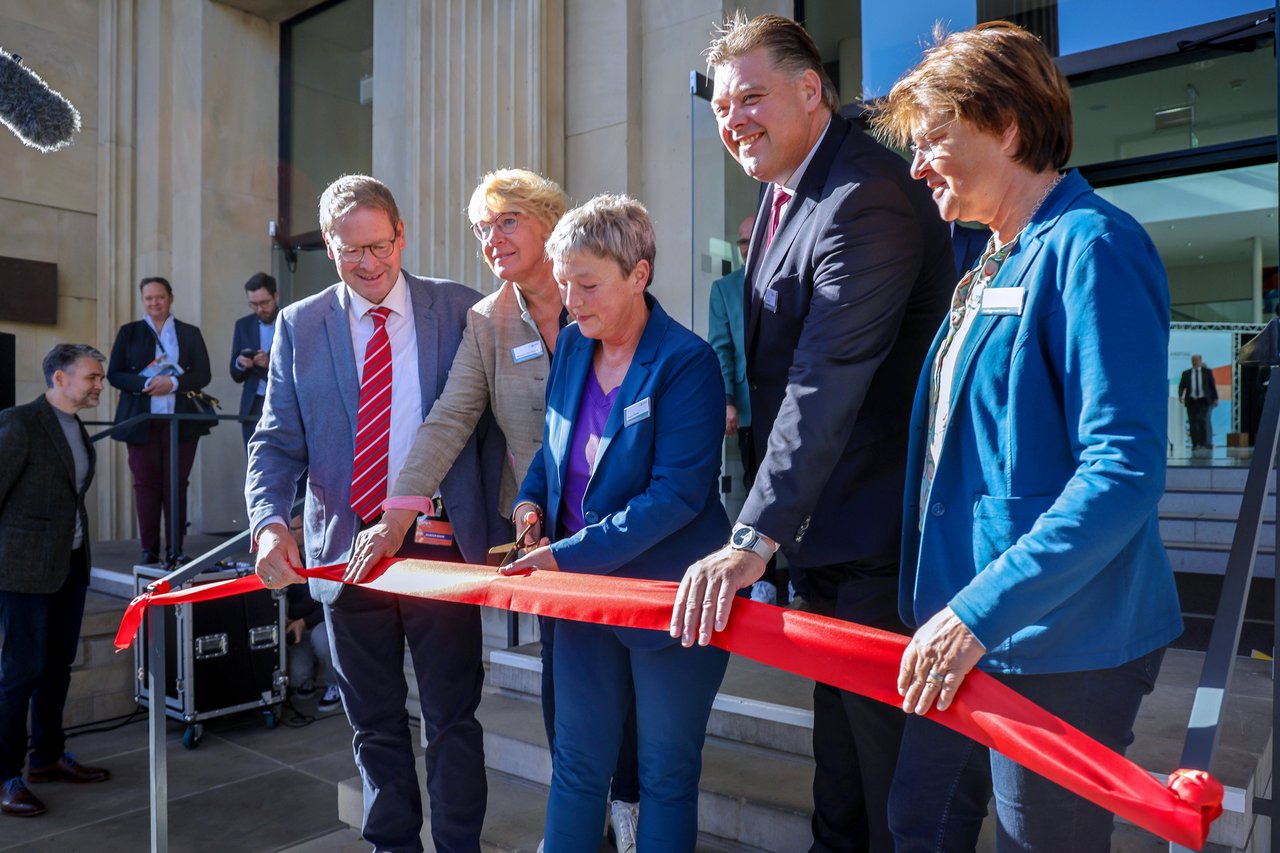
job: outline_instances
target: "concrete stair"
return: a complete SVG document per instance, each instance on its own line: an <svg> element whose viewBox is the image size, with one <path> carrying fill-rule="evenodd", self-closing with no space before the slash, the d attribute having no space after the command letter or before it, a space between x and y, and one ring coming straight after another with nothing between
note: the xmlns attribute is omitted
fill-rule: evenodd
<svg viewBox="0 0 1280 853"><path fill-rule="evenodd" d="M125 609L126 601L90 590L87 596L77 656L72 668L68 698L64 710L64 726L70 728L103 721L129 714L137 707L134 696L133 658L132 654L116 654L114 646L115 635Z"/></svg>
<svg viewBox="0 0 1280 853"><path fill-rule="evenodd" d="M1160 502L1159 513L1161 534L1175 572L1220 575L1224 573L1239 513L1248 471L1246 466L1169 466L1166 476L1166 491ZM1264 509L1264 519L1259 536L1259 546L1255 570L1255 577L1273 579L1276 573L1275 475L1273 471L1269 479L1269 497Z"/></svg>

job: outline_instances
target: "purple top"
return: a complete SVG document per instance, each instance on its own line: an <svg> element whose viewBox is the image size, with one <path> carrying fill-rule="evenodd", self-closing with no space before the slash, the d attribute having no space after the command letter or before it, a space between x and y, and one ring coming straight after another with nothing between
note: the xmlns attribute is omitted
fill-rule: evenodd
<svg viewBox="0 0 1280 853"><path fill-rule="evenodd" d="M563 492L564 511L561 516L566 534L571 535L586 527L581 504L594 467L601 437L618 393L618 386L607 394L603 391L593 369L588 374L582 399L574 422L573 433Z"/></svg>

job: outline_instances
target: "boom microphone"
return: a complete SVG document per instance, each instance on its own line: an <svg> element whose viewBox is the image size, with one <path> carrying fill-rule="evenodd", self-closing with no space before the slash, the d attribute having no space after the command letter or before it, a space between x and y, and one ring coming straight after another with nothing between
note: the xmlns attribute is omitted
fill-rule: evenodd
<svg viewBox="0 0 1280 853"><path fill-rule="evenodd" d="M0 120L26 145L44 152L51 152L70 144L72 135L80 130L80 115L73 105L62 95L48 86L36 73L21 65L21 56L11 54L0 47Z"/></svg>

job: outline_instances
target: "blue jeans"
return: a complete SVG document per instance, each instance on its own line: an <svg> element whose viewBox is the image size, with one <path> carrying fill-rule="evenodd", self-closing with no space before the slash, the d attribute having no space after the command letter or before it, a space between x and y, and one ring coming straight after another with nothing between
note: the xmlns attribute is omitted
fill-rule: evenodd
<svg viewBox="0 0 1280 853"><path fill-rule="evenodd" d="M612 628L560 619L555 627L555 676L557 701L552 785L547 807L545 853L594 853L599 850L608 788L617 760L625 719L633 706L637 723L640 796L639 850L692 853L696 845L698 786L707 720L728 661L728 653L715 647L683 648L676 643L653 650L634 650L624 646Z"/></svg>
<svg viewBox="0 0 1280 853"><path fill-rule="evenodd" d="M638 804L640 798L637 756L636 718L633 697L631 703L631 709L624 724L623 735L611 783L609 799ZM540 653L542 665L541 682L541 707L549 749L554 756L555 735L554 644L556 617L538 616L540 635Z"/></svg>
<svg viewBox="0 0 1280 853"><path fill-rule="evenodd" d="M77 653L87 587L88 566L84 547L71 553L71 571L61 588L53 594L34 594L0 591L0 633L4 634L0 651L0 783L22 774L27 752L27 720L30 713L32 746L31 765L41 767L55 763L62 757L65 747L63 711L70 683L70 670Z"/></svg>
<svg viewBox="0 0 1280 853"><path fill-rule="evenodd" d="M1085 853L1108 850L1114 815L960 734L924 717L908 716L889 800L890 824L898 853L973 851L993 792L997 808L997 851L1033 850L1039 853ZM996 679L1120 754L1133 742L1133 725L1142 700L1153 688L1165 652L1162 648L1112 669L1038 675L996 675Z"/></svg>

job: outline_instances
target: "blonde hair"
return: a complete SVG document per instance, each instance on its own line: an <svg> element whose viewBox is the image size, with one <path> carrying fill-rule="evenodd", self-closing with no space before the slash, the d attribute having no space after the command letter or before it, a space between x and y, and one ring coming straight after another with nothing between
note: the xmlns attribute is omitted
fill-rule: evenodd
<svg viewBox="0 0 1280 853"><path fill-rule="evenodd" d="M483 219L487 210L498 212L519 212L532 216L551 230L556 224L569 206L569 199L557 183L535 172L521 168L505 168L489 172L483 177L471 196L467 212L472 225Z"/></svg>
<svg viewBox="0 0 1280 853"><path fill-rule="evenodd" d="M904 148L911 140L912 127L927 112L948 113L973 128L999 136L1013 123L1018 129L1018 142L1012 158L1033 171L1060 169L1069 161L1073 145L1070 86L1037 36L1007 21L994 21L948 35L939 23L934 30L934 45L926 51L920 62L895 83L886 99L873 107L872 128L885 140Z"/></svg>
<svg viewBox="0 0 1280 853"><path fill-rule="evenodd" d="M775 68L794 79L798 78L807 70L815 71L821 82L823 103L833 114L840 109L840 99L837 89L824 68L818 48L806 30L794 20L777 15L769 14L748 18L742 11L737 11L716 28L716 36L705 52L708 68L713 69L726 64L760 47L768 49Z"/></svg>

